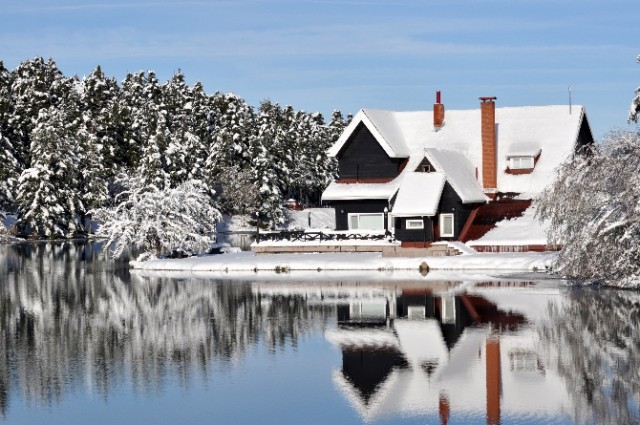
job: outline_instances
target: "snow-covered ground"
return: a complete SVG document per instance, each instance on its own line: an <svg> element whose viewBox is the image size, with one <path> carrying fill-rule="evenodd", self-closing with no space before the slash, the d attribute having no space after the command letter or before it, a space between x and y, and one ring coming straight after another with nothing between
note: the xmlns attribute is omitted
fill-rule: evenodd
<svg viewBox="0 0 640 425"><path fill-rule="evenodd" d="M251 252L244 252L210 256L202 256L183 259L162 259L131 263L133 268L146 271L167 272L209 273L235 276L259 273L282 273L311 271L316 272L367 273L380 272L386 274L407 271L415 274L426 264L432 274L436 271L473 273L486 272L500 274L519 272L542 272L551 269L557 254L552 252L540 253L529 252L509 253L478 253L468 246L479 245L542 245L546 244L544 228L534 217L535 209L529 208L521 218L502 221L482 238L469 244L453 243L464 255L456 256L403 258L399 257L384 257L379 253L323 253L267 254L257 255ZM334 209L329 208L316 208L302 211L288 211L285 229L314 229L326 231L335 227ZM249 216L228 217L219 226L219 231L253 230ZM310 243L282 241L268 244L305 245ZM309 215L311 219L311 228L309 228ZM390 244L386 240L379 244Z"/></svg>
<svg viewBox="0 0 640 425"><path fill-rule="evenodd" d="M550 269L556 254L552 253L481 253L455 256L406 258L398 257L384 257L379 253L341 253L273 254L257 255L251 252L239 252L226 254L194 257L183 259L159 259L142 262L131 261L131 266L136 269L161 271L213 272L228 276L236 272L249 272L256 273L264 271L286 273L293 271L365 271L391 273L397 270L409 270L418 273L425 263L430 270L453 271L490 271L498 273L505 273L535 271L544 271Z"/></svg>

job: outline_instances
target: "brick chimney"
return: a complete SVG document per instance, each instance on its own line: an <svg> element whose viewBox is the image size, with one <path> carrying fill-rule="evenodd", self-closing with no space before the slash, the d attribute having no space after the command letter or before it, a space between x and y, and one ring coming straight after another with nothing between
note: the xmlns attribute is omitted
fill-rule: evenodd
<svg viewBox="0 0 640 425"><path fill-rule="evenodd" d="M437 90L436 95L436 102L433 108L433 121L434 129L437 130L443 127L444 123L444 118L445 110L444 106L441 102L441 92Z"/></svg>
<svg viewBox="0 0 640 425"><path fill-rule="evenodd" d="M494 193L497 189L497 165L495 111L495 103L496 97L480 97L481 105L481 128L482 150L482 185L485 192Z"/></svg>

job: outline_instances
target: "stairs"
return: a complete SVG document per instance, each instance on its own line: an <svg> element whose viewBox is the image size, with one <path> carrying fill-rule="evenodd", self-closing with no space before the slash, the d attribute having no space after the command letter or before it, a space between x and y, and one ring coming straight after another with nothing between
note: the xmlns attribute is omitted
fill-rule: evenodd
<svg viewBox="0 0 640 425"><path fill-rule="evenodd" d="M504 200L494 201L481 206L472 212L467 224L460 234L459 241L465 243L472 240L476 240L482 237L490 230L496 226L496 223L504 219L508 219L520 217L531 204L531 200L524 200L502 199Z"/></svg>

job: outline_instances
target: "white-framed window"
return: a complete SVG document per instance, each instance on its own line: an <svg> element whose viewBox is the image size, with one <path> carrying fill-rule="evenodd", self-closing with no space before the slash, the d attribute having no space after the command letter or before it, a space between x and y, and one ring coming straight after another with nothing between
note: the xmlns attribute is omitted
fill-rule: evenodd
<svg viewBox="0 0 640 425"><path fill-rule="evenodd" d="M450 213L445 214L440 214L439 218L440 236L443 237L454 237L454 214Z"/></svg>
<svg viewBox="0 0 640 425"><path fill-rule="evenodd" d="M417 229L424 229L424 221L421 219L407 219L406 222L406 229L410 230Z"/></svg>
<svg viewBox="0 0 640 425"><path fill-rule="evenodd" d="M367 230L384 230L384 213L348 213L349 227L350 230L358 230L362 229Z"/></svg>
<svg viewBox="0 0 640 425"><path fill-rule="evenodd" d="M534 158L531 156L513 156L508 158L509 160L509 168L513 170L518 169L534 169Z"/></svg>

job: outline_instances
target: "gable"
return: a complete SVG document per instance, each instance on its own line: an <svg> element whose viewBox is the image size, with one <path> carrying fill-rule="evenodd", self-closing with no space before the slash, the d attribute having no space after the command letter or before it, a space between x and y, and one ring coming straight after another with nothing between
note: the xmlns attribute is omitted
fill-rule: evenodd
<svg viewBox="0 0 640 425"><path fill-rule="evenodd" d="M364 181L374 179L390 179L394 178L398 175L401 162L398 159L389 157L373 135L362 122L353 131L345 144L337 154L338 162L338 173L341 180L352 179L355 181Z"/></svg>
<svg viewBox="0 0 640 425"><path fill-rule="evenodd" d="M363 110L359 111L340 137L327 152L330 157L337 157L354 132L362 125L366 127L374 138L390 158L406 158L410 156L411 151L405 143L403 133L395 117L395 113L391 111L375 110Z"/></svg>

